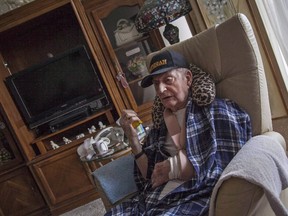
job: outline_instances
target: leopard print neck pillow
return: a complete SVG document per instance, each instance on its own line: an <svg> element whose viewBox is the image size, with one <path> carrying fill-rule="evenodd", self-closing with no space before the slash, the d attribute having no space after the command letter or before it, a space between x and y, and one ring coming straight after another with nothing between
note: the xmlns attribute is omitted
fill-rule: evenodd
<svg viewBox="0 0 288 216"><path fill-rule="evenodd" d="M192 100L199 106L206 106L212 103L216 95L216 90L215 83L213 79L212 75L204 71L195 65L194 64L190 64L189 68L193 75L192 86L191 84L192 92Z"/></svg>
<svg viewBox="0 0 288 216"><path fill-rule="evenodd" d="M192 100L199 106L206 106L212 103L215 98L216 94L215 82L214 81L212 75L204 71L195 65L190 63L189 68L193 75L192 86L191 84ZM161 99L157 96L156 95L152 109L152 115L153 127L155 128L159 128L163 120L164 122L163 115L164 107L160 100Z"/></svg>

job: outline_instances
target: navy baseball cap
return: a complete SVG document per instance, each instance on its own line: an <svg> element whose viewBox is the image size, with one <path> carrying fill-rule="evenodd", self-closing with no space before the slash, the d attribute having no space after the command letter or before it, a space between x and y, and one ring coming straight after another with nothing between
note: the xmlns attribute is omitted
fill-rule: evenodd
<svg viewBox="0 0 288 216"><path fill-rule="evenodd" d="M145 88L148 87L153 84L153 76L161 74L176 68L188 68L188 64L185 59L182 55L174 51L165 50L160 52L153 56L150 62L149 71L150 74L144 77L141 82L141 87Z"/></svg>

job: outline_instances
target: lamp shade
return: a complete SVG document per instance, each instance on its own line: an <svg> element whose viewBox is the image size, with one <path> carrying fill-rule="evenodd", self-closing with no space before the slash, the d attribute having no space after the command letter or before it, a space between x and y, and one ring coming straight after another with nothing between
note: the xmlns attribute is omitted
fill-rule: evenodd
<svg viewBox="0 0 288 216"><path fill-rule="evenodd" d="M143 33L148 32L151 30L156 29L173 21L188 13L192 10L189 0L145 0L144 4L137 15L136 19L135 20L135 25L138 31L139 32Z"/></svg>

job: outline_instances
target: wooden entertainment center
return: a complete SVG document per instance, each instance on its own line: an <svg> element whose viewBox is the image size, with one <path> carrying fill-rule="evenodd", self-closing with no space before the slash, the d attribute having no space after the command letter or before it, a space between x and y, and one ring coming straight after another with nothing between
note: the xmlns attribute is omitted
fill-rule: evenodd
<svg viewBox="0 0 288 216"><path fill-rule="evenodd" d="M142 75L131 73L127 65L137 57L144 57L149 53L157 50L164 46L162 39L158 30L142 35L134 40L119 46L114 41L114 31L116 27L116 21L122 18L134 18L144 1L140 0L36 0L0 16L0 92L1 116L0 120L5 126L1 133L6 143L0 142L0 147L9 151L12 156L9 160L0 164L0 215L57 215L98 198L97 191L91 178L87 173L77 154L77 147L87 138L91 136L86 129L92 125L98 126L99 120L107 125L113 125L123 109L131 108L136 111L144 122L149 122L151 118L151 109L153 97L153 92L145 92L139 88L139 82L147 70ZM46 133L39 135L33 130L29 129L7 88L4 81L9 76L46 59L53 55L60 53L79 45L83 45L87 48L92 59L99 70L99 76L110 101L110 106L102 109L85 118L59 129L52 133ZM60 148L53 149L49 141L54 141L60 144ZM68 137L72 142L68 144L63 143L62 137ZM76 140L75 136L80 133L84 133L84 137Z"/></svg>

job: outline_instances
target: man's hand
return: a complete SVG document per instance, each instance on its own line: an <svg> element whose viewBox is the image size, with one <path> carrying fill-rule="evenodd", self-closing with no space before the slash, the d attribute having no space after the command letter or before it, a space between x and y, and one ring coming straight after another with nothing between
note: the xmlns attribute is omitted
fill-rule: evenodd
<svg viewBox="0 0 288 216"><path fill-rule="evenodd" d="M137 137L137 133L135 129L132 125L133 122L140 121L140 119L138 117L136 112L132 110L123 110L121 115L120 124L124 131L125 135L129 138Z"/></svg>
<svg viewBox="0 0 288 216"><path fill-rule="evenodd" d="M160 162L156 164L155 165L152 175L151 180L152 184L152 188L155 188L169 181L170 164L171 163L167 160Z"/></svg>

